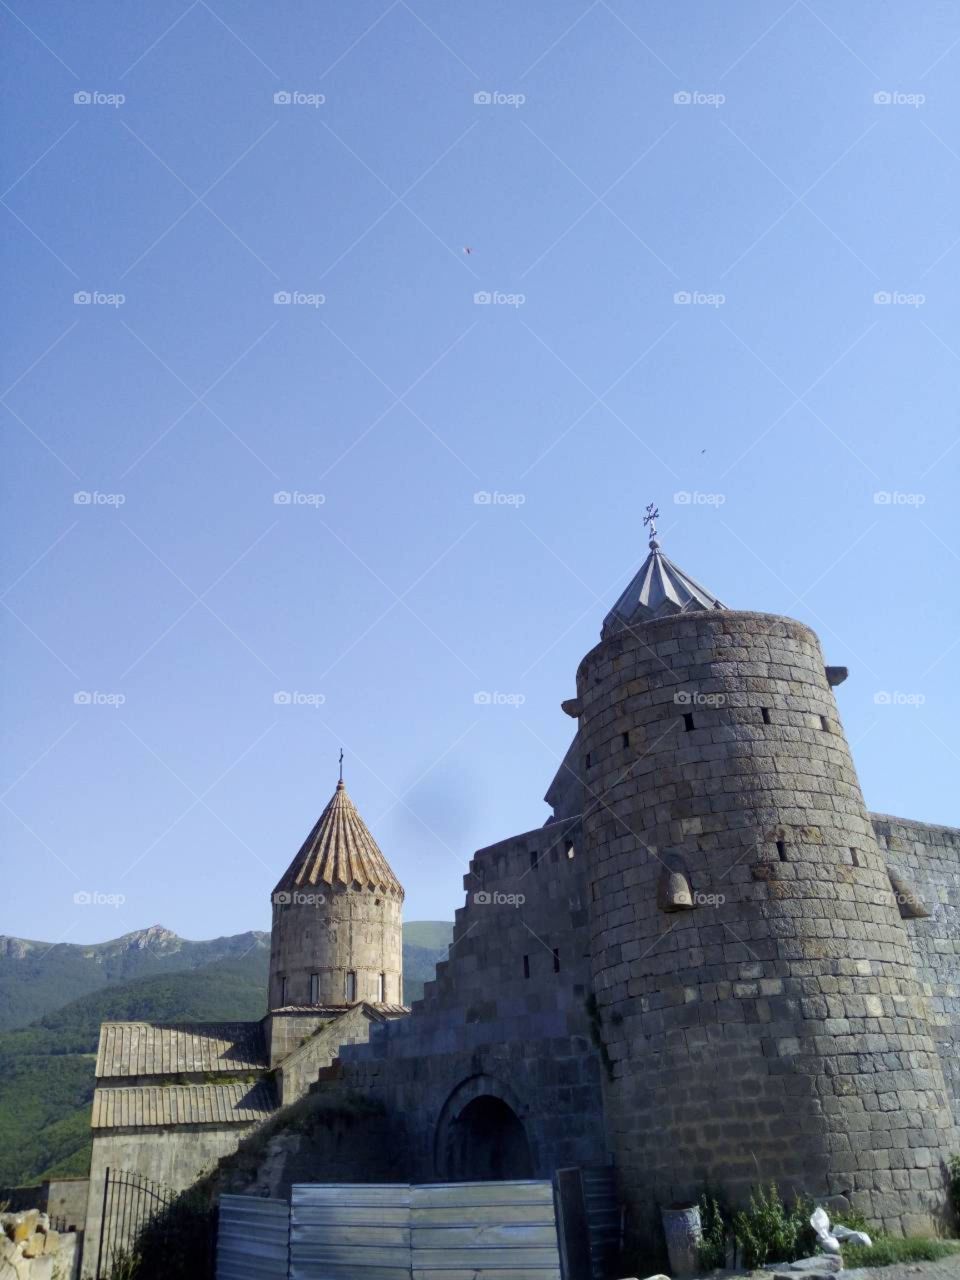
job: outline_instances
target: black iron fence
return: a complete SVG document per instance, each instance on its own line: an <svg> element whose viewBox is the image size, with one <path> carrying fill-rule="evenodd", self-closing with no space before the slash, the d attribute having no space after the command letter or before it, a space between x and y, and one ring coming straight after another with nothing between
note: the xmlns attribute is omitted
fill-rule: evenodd
<svg viewBox="0 0 960 1280"><path fill-rule="evenodd" d="M102 1217L96 1267L96 1280L110 1280L114 1272L121 1273L124 1259L132 1254L143 1231L153 1222L161 1221L175 1199L175 1192L134 1172L108 1168L105 1172Z"/></svg>

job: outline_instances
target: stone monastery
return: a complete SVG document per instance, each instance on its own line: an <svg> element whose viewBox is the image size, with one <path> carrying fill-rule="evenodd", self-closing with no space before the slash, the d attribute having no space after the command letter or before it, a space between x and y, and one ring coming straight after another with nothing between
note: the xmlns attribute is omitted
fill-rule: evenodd
<svg viewBox="0 0 960 1280"><path fill-rule="evenodd" d="M760 1180L853 1206L890 1233L930 1230L948 1214L945 1159L960 1145L960 830L867 812L833 692L847 670L825 665L816 634L791 618L731 609L666 558L653 530L648 558L603 622L600 642L583 658L564 711L578 722L573 741L545 796L552 812L544 825L479 850L471 860L450 954L411 1010L402 1006L401 887L341 783L274 892L268 1012L258 1024L103 1024L97 1060L87 1250L97 1240L106 1167L123 1168L181 1189L235 1151L244 1135L309 1092L375 1100L387 1125L298 1171L300 1181L427 1181L550 1176L558 1167L612 1165L632 1240L651 1231L659 1206L699 1195L707 1185L736 1204Z"/></svg>

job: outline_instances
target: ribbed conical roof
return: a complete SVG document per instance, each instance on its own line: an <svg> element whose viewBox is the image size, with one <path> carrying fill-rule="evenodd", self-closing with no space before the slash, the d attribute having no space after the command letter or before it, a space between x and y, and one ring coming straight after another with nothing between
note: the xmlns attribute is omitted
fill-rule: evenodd
<svg viewBox="0 0 960 1280"><path fill-rule="evenodd" d="M321 885L348 887L355 884L367 890L403 897L404 891L349 796L341 779L332 797L291 864L273 892L291 891Z"/></svg>
<svg viewBox="0 0 960 1280"><path fill-rule="evenodd" d="M708 590L699 584L663 554L655 538L650 541L650 553L628 586L604 620L601 636L603 640L619 631L658 618L673 614L708 609L722 609L726 607Z"/></svg>

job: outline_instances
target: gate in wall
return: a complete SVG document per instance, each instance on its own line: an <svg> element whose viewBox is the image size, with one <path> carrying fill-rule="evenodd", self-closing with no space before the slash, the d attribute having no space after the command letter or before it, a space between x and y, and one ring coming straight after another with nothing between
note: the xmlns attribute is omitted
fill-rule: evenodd
<svg viewBox="0 0 960 1280"><path fill-rule="evenodd" d="M176 1196L169 1189L134 1172L108 1168L105 1172L103 1206L95 1274L97 1280L108 1280L115 1261L132 1250L144 1228L170 1206Z"/></svg>

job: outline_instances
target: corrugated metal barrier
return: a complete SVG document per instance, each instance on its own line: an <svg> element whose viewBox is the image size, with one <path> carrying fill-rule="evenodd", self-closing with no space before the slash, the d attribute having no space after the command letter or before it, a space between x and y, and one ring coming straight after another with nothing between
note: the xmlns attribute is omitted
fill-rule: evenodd
<svg viewBox="0 0 960 1280"><path fill-rule="evenodd" d="M220 1199L216 1267L216 1280L287 1280L289 1267L290 1207L286 1200L260 1198L249 1196L222 1195Z"/></svg>
<svg viewBox="0 0 960 1280"><path fill-rule="evenodd" d="M506 1181L426 1185L411 1189L412 1280L495 1280L508 1275L512 1280L561 1280L553 1190L550 1181Z"/></svg>
<svg viewBox="0 0 960 1280"><path fill-rule="evenodd" d="M410 1231L411 1188L405 1184L349 1184L325 1185L303 1184L292 1187L290 1250L290 1280L411 1280Z"/></svg>

